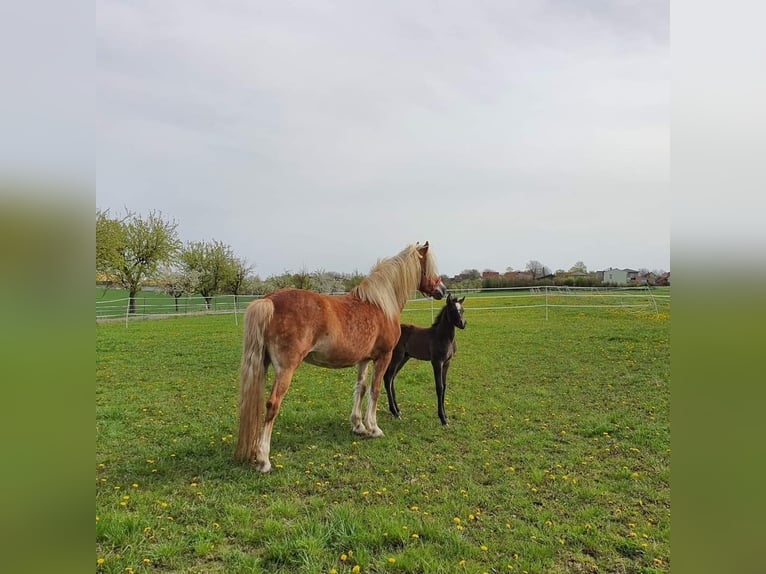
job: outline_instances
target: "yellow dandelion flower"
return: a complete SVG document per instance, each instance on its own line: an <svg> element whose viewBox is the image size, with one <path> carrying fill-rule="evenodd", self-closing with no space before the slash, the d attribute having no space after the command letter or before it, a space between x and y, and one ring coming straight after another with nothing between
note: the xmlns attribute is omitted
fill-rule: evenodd
<svg viewBox="0 0 766 574"><path fill-rule="evenodd" d="M392 557L389 557L388 559L388 563L393 564L396 562L396 559Z"/></svg>
<svg viewBox="0 0 766 574"><path fill-rule="evenodd" d="M144 564L149 565L151 562L152 561L148 558L144 558L143 561Z"/></svg>
<svg viewBox="0 0 766 574"><path fill-rule="evenodd" d="M488 549L489 548L485 545L481 545L483 546L480 546L480 550L481 550L486 552Z"/></svg>
<svg viewBox="0 0 766 574"><path fill-rule="evenodd" d="M337 574L337 570L333 568L329 572L329 574Z"/></svg>
<svg viewBox="0 0 766 574"><path fill-rule="evenodd" d="M467 562L463 559L459 561L459 566L464 567L466 563Z"/></svg>
<svg viewBox="0 0 766 574"><path fill-rule="evenodd" d="M104 558L100 557L101 558L97 558L97 565L101 565L104 564L105 560Z"/></svg>
<svg viewBox="0 0 766 574"><path fill-rule="evenodd" d="M455 524L460 524L461 520L459 517L455 517L454 516L453 521Z"/></svg>
<svg viewBox="0 0 766 574"><path fill-rule="evenodd" d="M355 565L352 569L352 571L354 574L358 574L360 571L360 567L359 565Z"/></svg>
<svg viewBox="0 0 766 574"><path fill-rule="evenodd" d="M131 487L135 489L139 487L140 486L136 483L132 483Z"/></svg>
<svg viewBox="0 0 766 574"><path fill-rule="evenodd" d="M343 553L340 557L340 560L345 562L348 558L347 554Z"/></svg>
<svg viewBox="0 0 766 574"><path fill-rule="evenodd" d="M475 518L474 514L469 514L468 517L468 519L472 521L473 520L475 520Z"/></svg>
<svg viewBox="0 0 766 574"><path fill-rule="evenodd" d="M409 508L414 511L420 510L419 509L419 507L417 505L413 505Z"/></svg>
<svg viewBox="0 0 766 574"><path fill-rule="evenodd" d="M366 491L366 490L362 492L363 497L364 496L368 496L369 495L369 491Z"/></svg>
<svg viewBox="0 0 766 574"><path fill-rule="evenodd" d="M353 550L349 550L348 553L349 558L353 556Z"/></svg>
<svg viewBox="0 0 766 574"><path fill-rule="evenodd" d="M420 536L416 533L412 533L411 536L411 538L416 539L420 538L418 537Z"/></svg>

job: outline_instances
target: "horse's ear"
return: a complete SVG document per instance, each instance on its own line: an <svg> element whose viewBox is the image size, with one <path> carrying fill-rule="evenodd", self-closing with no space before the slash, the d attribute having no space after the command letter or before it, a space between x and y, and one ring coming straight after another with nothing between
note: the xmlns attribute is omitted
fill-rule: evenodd
<svg viewBox="0 0 766 574"><path fill-rule="evenodd" d="M465 296L464 296L458 300L458 303L462 304L464 302L465 298Z"/></svg>
<svg viewBox="0 0 766 574"><path fill-rule="evenodd" d="M454 300L452 297L451 293L448 293L447 296L447 301L448 303Z"/></svg>
<svg viewBox="0 0 766 574"><path fill-rule="evenodd" d="M428 251L429 247L429 243L427 240L421 247L418 242L416 245L417 250L419 254L420 258L424 258L426 255Z"/></svg>

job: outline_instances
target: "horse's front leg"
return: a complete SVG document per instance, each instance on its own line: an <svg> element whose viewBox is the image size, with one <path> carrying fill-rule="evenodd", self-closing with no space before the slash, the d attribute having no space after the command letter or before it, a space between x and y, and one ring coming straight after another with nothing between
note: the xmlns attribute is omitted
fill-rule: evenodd
<svg viewBox="0 0 766 574"><path fill-rule="evenodd" d="M443 425L449 424L445 413L444 404L444 400L446 381L446 372L448 368L448 363L442 363L442 361L434 360L432 363L434 374L435 383L437 398L438 415Z"/></svg>
<svg viewBox="0 0 766 574"><path fill-rule="evenodd" d="M383 431L378 427L376 414L377 408L377 402L379 397L384 374L391 360L391 354L390 352L374 361L373 372L373 379L367 401L367 407L365 421L370 437L380 437L384 436Z"/></svg>
<svg viewBox="0 0 766 574"><path fill-rule="evenodd" d="M358 372L354 395L354 402L350 418L353 432L360 435L366 435L370 433L362 421L362 400L366 392L366 381L369 364L369 361L365 361L357 365Z"/></svg>

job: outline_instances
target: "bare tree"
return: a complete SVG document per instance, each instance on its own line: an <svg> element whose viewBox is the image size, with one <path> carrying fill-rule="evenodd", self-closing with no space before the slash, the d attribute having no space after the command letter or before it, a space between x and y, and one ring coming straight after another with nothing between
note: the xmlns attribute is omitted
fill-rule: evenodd
<svg viewBox="0 0 766 574"><path fill-rule="evenodd" d="M532 273L534 279L540 278L550 274L550 269L537 260L529 260L526 265L526 270Z"/></svg>

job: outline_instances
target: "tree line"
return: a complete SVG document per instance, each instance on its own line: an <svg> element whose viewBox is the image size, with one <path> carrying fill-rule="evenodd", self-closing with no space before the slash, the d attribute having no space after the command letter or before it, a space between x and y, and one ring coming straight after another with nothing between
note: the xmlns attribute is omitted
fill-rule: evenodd
<svg viewBox="0 0 766 574"><path fill-rule="evenodd" d="M310 273L306 270L290 271L264 279L252 274L254 266L235 254L232 247L218 240L182 242L178 236L177 222L154 210L145 217L130 211L120 215L112 215L109 210L96 209L96 282L125 289L129 292L129 313L135 313L135 296L146 285L155 285L174 297L177 305L181 296L200 294L209 309L213 296L220 294L252 294L263 295L283 287L295 287L329 293L350 290L365 277L359 274L344 274L318 270Z"/></svg>
<svg viewBox="0 0 766 574"><path fill-rule="evenodd" d="M235 254L232 247L220 241L180 241L177 231L177 222L154 210L145 217L129 211L117 217L107 210L96 209L96 282L125 289L129 292L129 313L135 313L135 298L140 289L149 284L159 287L174 298L177 306L181 296L200 294L209 309L213 296L220 294L240 295L245 294L264 295L284 287L293 287L325 293L348 292L365 278L360 273L347 274L317 270L313 272L303 269L296 272L289 271L263 279L252 273L255 266ZM558 270L554 273L537 260L530 260L523 271L514 271L510 266L502 273L487 269L482 273L475 269L467 269L453 277L441 276L449 289L480 289L550 285L587 286L601 285L602 278L595 272L590 272L582 261L576 262L568 271Z"/></svg>

